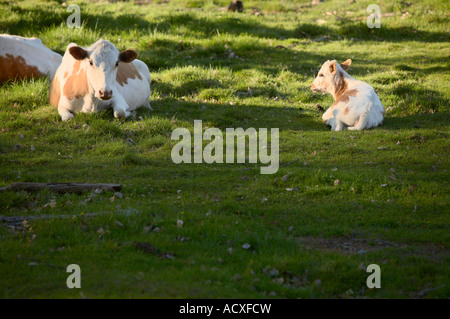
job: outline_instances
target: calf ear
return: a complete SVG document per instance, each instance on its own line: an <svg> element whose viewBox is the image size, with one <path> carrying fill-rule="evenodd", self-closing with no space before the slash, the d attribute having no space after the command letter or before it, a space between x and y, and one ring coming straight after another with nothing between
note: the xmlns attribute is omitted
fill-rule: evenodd
<svg viewBox="0 0 450 319"><path fill-rule="evenodd" d="M352 61L350 60L352 59L347 59L346 61L340 64L343 69L343 70L347 71L350 67Z"/></svg>
<svg viewBox="0 0 450 319"><path fill-rule="evenodd" d="M137 52L134 50L129 49L121 52L120 52L118 60L122 62L129 63L136 59L138 56Z"/></svg>
<svg viewBox="0 0 450 319"><path fill-rule="evenodd" d="M82 48L77 46L74 46L69 48L69 53L77 60L82 60L89 57L87 51Z"/></svg>
<svg viewBox="0 0 450 319"><path fill-rule="evenodd" d="M333 75L335 74L337 69L336 64L335 60L334 62L333 60L330 64L329 68L329 72Z"/></svg>

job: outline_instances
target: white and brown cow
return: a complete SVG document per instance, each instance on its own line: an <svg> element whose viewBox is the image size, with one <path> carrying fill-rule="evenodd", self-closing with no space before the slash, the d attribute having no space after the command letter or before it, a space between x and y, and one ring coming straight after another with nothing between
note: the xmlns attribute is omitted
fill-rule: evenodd
<svg viewBox="0 0 450 319"><path fill-rule="evenodd" d="M56 106L63 121L73 118L74 114L80 112L94 112L105 108L112 107L116 118L128 117L132 111L141 106L151 109L149 102L151 78L147 64L137 59L137 53L133 50L118 51L113 44L108 41L101 39L88 48L82 48L73 43L69 44L64 55L63 60L50 86L49 98L52 105Z"/></svg>
<svg viewBox="0 0 450 319"><path fill-rule="evenodd" d="M41 40L37 38L27 38L5 34L0 34L0 83L12 80L19 80L47 76L51 79L55 73L62 60L62 56L58 53L54 52L43 45Z"/></svg>
<svg viewBox="0 0 450 319"><path fill-rule="evenodd" d="M346 128L350 130L361 130L376 127L384 121L385 110L378 96L370 85L364 82L356 80L346 72L349 68L351 64L351 60L349 59L340 64L334 60L325 62L321 68L315 80L311 85L311 90L318 92L327 92L332 94L335 100L334 104L323 114L322 118L325 123L330 126L332 130L340 131Z"/></svg>

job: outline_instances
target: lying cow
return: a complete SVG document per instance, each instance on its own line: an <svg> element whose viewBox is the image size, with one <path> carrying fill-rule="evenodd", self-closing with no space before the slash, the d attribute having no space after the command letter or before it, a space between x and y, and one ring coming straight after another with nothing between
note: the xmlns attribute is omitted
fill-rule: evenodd
<svg viewBox="0 0 450 319"><path fill-rule="evenodd" d="M101 39L86 49L71 43L67 48L62 61L50 86L49 98L52 105L56 106L63 121L73 118L76 112L92 112L112 106L116 118L128 117L132 111L141 106L151 109L149 102L151 77L147 65L143 62L137 59L137 53L133 50L118 51L113 44L108 41Z"/></svg>
<svg viewBox="0 0 450 319"><path fill-rule="evenodd" d="M327 92L332 94L335 100L334 104L323 114L322 118L325 123L330 126L332 130L340 131L346 128L350 130L360 130L367 129L381 125L384 119L385 110L379 98L372 87L366 83L355 79L346 72L349 68L351 63L350 58L339 65L335 60L325 62L321 68L317 77L311 85L311 90L315 92Z"/></svg>
<svg viewBox="0 0 450 319"><path fill-rule="evenodd" d="M0 34L0 84L9 80L18 80L48 76L51 80L62 60L62 56L54 52L43 45L41 40L37 38L27 38L5 34Z"/></svg>

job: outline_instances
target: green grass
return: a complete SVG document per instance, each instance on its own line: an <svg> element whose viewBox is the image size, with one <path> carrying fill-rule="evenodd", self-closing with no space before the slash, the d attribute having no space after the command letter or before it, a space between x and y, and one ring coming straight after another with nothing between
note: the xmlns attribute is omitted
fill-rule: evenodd
<svg viewBox="0 0 450 319"><path fill-rule="evenodd" d="M86 47L102 37L114 42L119 49L135 48L152 73L152 111L139 110L140 120L115 120L111 111L95 114L78 114L74 120L62 123L56 109L48 104L48 81L43 79L3 84L0 89L0 187L17 181L40 182L122 182L124 198L111 200L112 193L73 195L15 192L0 193L0 216L47 215L75 215L74 219L49 219L29 222L31 228L0 225L0 297L98 298L103 297L202 298L364 298L416 298L427 288L426 298L449 298L449 176L450 26L448 1L379 1L382 13L394 12L394 17L382 17L382 29L368 29L365 24L366 8L372 1L328 1L313 7L301 7L310 1L246 1L244 14L221 12L229 1L191 1L171 0L139 5L129 2L77 2L81 8L82 29L68 29L64 23L69 14L59 1L0 1L0 33L40 37L46 46L62 54L70 41ZM171 160L171 131L180 126L192 130L194 119L203 119L203 127L280 128L280 168L275 175L260 175L259 164L174 164ZM332 96L313 93L308 89L323 61L353 59L350 75L372 84L387 110L384 126L372 130L332 132L323 123L316 105L331 106ZM375 263L381 265L381 289L367 289L364 266ZM65 268L70 264L79 264L82 272L82 289L67 289ZM163 259L135 248L130 242L149 242L161 252L175 253L175 259ZM264 16L248 15L252 7L259 7ZM85 217L85 213L107 212L97 217ZM330 38L324 42L312 41L324 35ZM152 224L159 232L144 230ZM185 221L182 228L176 227L179 219ZM239 57L230 59L230 49ZM349 254L345 244L355 247ZM122 214L135 209L137 214ZM251 249L241 248L247 242Z"/></svg>

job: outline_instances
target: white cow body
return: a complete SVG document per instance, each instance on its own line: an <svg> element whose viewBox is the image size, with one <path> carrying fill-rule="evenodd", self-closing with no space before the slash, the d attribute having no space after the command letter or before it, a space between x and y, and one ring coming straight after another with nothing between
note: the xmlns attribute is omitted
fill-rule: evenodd
<svg viewBox="0 0 450 319"><path fill-rule="evenodd" d="M5 34L0 34L0 83L10 80L38 77L45 75L52 79L58 67L61 63L62 59L61 55L49 49L43 45L41 40L37 38L27 38Z"/></svg>
<svg viewBox="0 0 450 319"><path fill-rule="evenodd" d="M151 109L149 102L151 77L147 66L144 62L135 59L137 53L133 50L126 50L120 53L109 41L101 39L88 48L81 48L73 43L68 45L61 64L50 87L50 103L58 107L58 111L64 121L73 118L74 114L80 112L93 112L110 107L114 109L114 116L118 118L127 117L140 106L145 106Z"/></svg>
<svg viewBox="0 0 450 319"><path fill-rule="evenodd" d="M327 92L332 94L335 99L335 103L323 114L322 118L325 123L330 126L332 130L340 131L346 128L350 130L361 130L379 126L384 121L385 110L378 96L370 85L364 82L356 80L346 72L351 64L351 60L346 61L340 65L335 60L325 62L320 71L318 76L311 86L311 90L318 92Z"/></svg>

